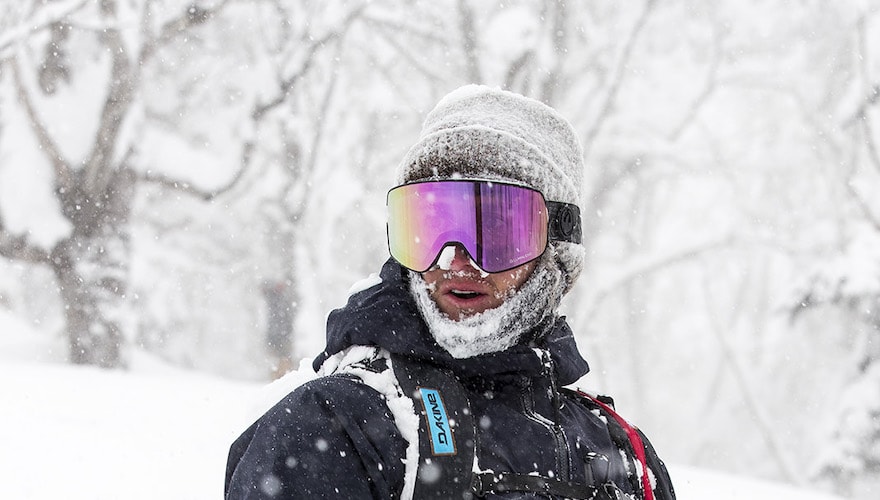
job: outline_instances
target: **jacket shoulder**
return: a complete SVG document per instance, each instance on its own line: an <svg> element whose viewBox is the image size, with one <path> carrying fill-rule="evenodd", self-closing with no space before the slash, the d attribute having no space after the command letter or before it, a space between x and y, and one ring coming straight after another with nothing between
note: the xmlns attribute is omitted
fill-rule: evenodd
<svg viewBox="0 0 880 500"><path fill-rule="evenodd" d="M307 492L318 497L338 489L353 497L394 498L403 480L403 468L401 463L407 444L399 432L384 396L352 374L338 374L316 378L293 390L247 429L231 446L227 462L226 481L226 498L260 498L261 486L270 478L273 487L270 492L283 497Z"/></svg>
<svg viewBox="0 0 880 500"><path fill-rule="evenodd" d="M369 416L371 421L393 418L385 403L385 398L374 388L366 384L357 376L350 374L335 374L316 378L305 383L293 390L262 415L238 440L254 435L260 429L273 429L274 433L307 432L313 427L323 429L327 428L329 423L341 424L344 420ZM341 430L336 426L328 426L334 430Z"/></svg>

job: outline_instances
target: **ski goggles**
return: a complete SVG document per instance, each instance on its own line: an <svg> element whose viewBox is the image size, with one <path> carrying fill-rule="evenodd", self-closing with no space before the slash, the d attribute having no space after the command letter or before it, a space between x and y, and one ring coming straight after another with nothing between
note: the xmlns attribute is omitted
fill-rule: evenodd
<svg viewBox="0 0 880 500"><path fill-rule="evenodd" d="M392 257L405 267L418 272L427 271L436 263L443 248L451 244L460 244L477 265L486 272L495 273L515 268L541 256L551 240L581 243L580 211L576 205L545 200L540 191L518 185L492 181L470 180L450 180L411 183L398 186L389 191L387 197L388 221L387 228L389 249Z"/></svg>

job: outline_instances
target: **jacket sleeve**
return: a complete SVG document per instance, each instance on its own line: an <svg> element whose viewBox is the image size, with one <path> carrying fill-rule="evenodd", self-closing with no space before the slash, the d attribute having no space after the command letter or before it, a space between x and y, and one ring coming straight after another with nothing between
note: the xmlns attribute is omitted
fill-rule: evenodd
<svg viewBox="0 0 880 500"><path fill-rule="evenodd" d="M676 499L671 479L664 463L659 457L652 445L645 434L641 430L637 430L644 445L647 463L647 465L654 477L653 491L655 500L674 500Z"/></svg>
<svg viewBox="0 0 880 500"><path fill-rule="evenodd" d="M355 379L338 376L330 376L317 379L298 388L265 414L239 437L231 446L227 465L225 495L226 500L285 498L353 498L398 499L403 486L405 451L407 444L400 434L384 398L378 392Z"/></svg>

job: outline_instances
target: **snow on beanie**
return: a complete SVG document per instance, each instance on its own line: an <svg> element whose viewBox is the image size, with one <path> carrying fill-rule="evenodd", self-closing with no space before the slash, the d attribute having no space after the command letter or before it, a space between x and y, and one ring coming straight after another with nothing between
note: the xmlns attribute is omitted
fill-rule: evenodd
<svg viewBox="0 0 880 500"><path fill-rule="evenodd" d="M466 85L455 90L442 99L427 116L418 141L403 158L398 170L398 182L402 184L417 181L455 179L478 179L507 181L525 185L541 191L547 200L581 205L583 176L583 152L572 126L554 109L536 100L510 92L479 85ZM584 246L575 243L554 241L549 248L562 272L565 284L563 294L568 291L582 270L584 257Z"/></svg>

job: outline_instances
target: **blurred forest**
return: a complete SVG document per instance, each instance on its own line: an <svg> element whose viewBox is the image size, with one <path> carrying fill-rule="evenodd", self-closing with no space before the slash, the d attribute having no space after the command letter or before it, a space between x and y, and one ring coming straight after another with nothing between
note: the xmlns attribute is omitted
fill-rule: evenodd
<svg viewBox="0 0 880 500"><path fill-rule="evenodd" d="M620 410L647 431L667 462L698 465L833 490L853 498L876 498L880 483L880 3L867 0L577 1L380 0L0 0L0 306L58 337L70 362L124 370L131 351L146 351L178 366L238 379L265 380L323 348L323 322L329 310L344 303L350 284L377 271L385 259L384 192L394 184L396 164L416 138L423 117L440 97L460 84L477 82L525 93L558 108L578 130L585 148L587 268L564 308L593 371L582 384L615 396ZM290 346L267 331L290 328Z"/></svg>

